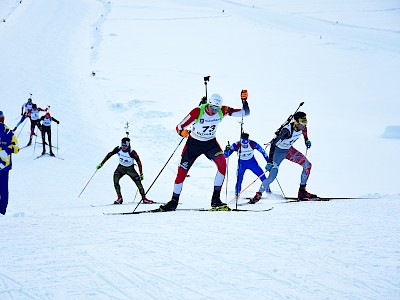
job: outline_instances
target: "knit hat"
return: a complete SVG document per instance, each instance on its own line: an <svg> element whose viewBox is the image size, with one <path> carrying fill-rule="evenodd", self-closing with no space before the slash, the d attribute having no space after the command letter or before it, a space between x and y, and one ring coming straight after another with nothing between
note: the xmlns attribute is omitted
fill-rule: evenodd
<svg viewBox="0 0 400 300"><path fill-rule="evenodd" d="M307 121L306 114L304 112L298 111L300 112L296 112L293 116L293 117L295 121L295 122L300 123L304 125L308 124L307 123Z"/></svg>
<svg viewBox="0 0 400 300"><path fill-rule="evenodd" d="M130 139L127 137L123 137L125 138L122 138L121 142L121 146L129 146L130 144Z"/></svg>
<svg viewBox="0 0 400 300"><path fill-rule="evenodd" d="M0 122L3 123L4 123L4 115L2 111L0 111Z"/></svg>
<svg viewBox="0 0 400 300"><path fill-rule="evenodd" d="M242 133L241 138L241 142L243 145L247 145L249 142L249 134L247 133Z"/></svg>

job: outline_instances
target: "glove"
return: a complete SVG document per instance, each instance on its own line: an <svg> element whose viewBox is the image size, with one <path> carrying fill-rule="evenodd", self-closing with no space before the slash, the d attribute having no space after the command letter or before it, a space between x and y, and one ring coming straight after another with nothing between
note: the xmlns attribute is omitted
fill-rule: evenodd
<svg viewBox="0 0 400 300"><path fill-rule="evenodd" d="M225 149L226 151L230 151L231 147L229 144L227 145L226 145Z"/></svg>
<svg viewBox="0 0 400 300"><path fill-rule="evenodd" d="M242 90L241 93L241 100L247 100L248 96L248 94L247 90Z"/></svg>
<svg viewBox="0 0 400 300"><path fill-rule="evenodd" d="M58 121L55 123L60 124L60 122Z"/></svg>
<svg viewBox="0 0 400 300"><path fill-rule="evenodd" d="M142 172L140 175L141 182L142 181L144 180L144 176Z"/></svg>
<svg viewBox="0 0 400 300"><path fill-rule="evenodd" d="M311 141L307 140L305 143L305 144L308 150L311 146Z"/></svg>
<svg viewBox="0 0 400 300"><path fill-rule="evenodd" d="M178 131L178 134L184 138L187 138L189 136L190 132L188 130L184 129L185 130Z"/></svg>
<svg viewBox="0 0 400 300"><path fill-rule="evenodd" d="M97 170L101 168L103 165L103 163L101 163L97 165L96 168Z"/></svg>
<svg viewBox="0 0 400 300"><path fill-rule="evenodd" d="M270 171L272 169L273 165L273 163L272 162L268 162L265 168L267 170L265 171Z"/></svg>

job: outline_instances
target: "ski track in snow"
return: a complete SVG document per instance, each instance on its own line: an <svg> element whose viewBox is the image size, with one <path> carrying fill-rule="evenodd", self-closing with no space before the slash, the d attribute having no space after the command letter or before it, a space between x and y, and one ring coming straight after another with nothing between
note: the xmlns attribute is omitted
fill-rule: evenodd
<svg viewBox="0 0 400 300"><path fill-rule="evenodd" d="M130 217L124 216L114 216L68 217L69 221L62 227L56 226L57 216L10 218L13 226L9 235L17 238L11 239L5 235L0 238L1 245L7 242L8 247L1 252L9 259L2 262L1 285L2 295L6 290L11 300L20 295L35 299L67 297L98 297L128 299L133 296L138 299L170 299L178 296L183 299L213 299L215 294L227 299L239 299L245 295L254 299L265 298L284 298L303 299L323 295L327 298L356 299L394 299L394 295L400 291L397 281L399 270L389 257L399 258L397 228L382 226L381 217L389 224L397 217L398 210L389 215L382 208L388 200L364 200L364 209L360 207L358 217L348 224L347 210L352 208L351 202L361 200L333 201L323 203L287 205L259 215L218 212L181 212ZM26 243L25 235L18 234L29 223L29 234L36 241L32 246ZM103 240L103 233L117 224L112 235ZM307 215L322 215L310 224ZM203 223L203 214L209 214L209 223ZM337 235L346 235L341 241L337 241ZM75 264L75 257L86 264ZM254 225L248 225L249 216ZM363 219L370 220L367 227ZM380 244L386 244L385 249L380 248ZM46 288L41 287L43 282L47 283Z"/></svg>
<svg viewBox="0 0 400 300"><path fill-rule="evenodd" d="M381 117L367 105L375 101L384 107L384 120L397 109L390 97L397 99L397 90L387 83L398 73L399 27L385 17L397 15L399 10L377 0L362 4L362 10L386 12L374 14L378 21L388 21L380 27L365 18L359 23L351 17L362 12L359 4L343 1L307 2L287 4L254 0L254 6L240 1L203 1L202 6L196 1L158 1L134 3L130 0L77 0L72 2L36 0L3 0L0 5L1 13L0 35L5 42L0 44L0 60L4 68L1 110L7 111L7 123L12 126L26 95L32 91L38 103L50 100L56 116L60 121L60 154L65 160L40 159L33 161L32 148L25 149L13 158L14 165L10 175L10 203L7 215L0 218L0 299L364 299L398 299L400 294L400 241L399 232L400 197L396 185L398 140L376 140L374 133L363 135L381 125ZM146 190L179 142L174 127L198 101L204 92L202 75L212 75L209 88L222 90L227 103L236 107L241 85L250 86L252 118L245 120L246 130L268 140L277 105L285 118L298 98L306 95L313 135L336 124L329 143L317 139L309 155L313 161L312 185L325 194L329 191L360 193L379 198L306 203L287 203L278 196L260 201L251 209L275 208L266 213L204 212L191 211L106 217L103 212L131 211L136 205L89 207L113 202L115 195L111 178L118 161L114 157L98 172L80 199L76 197L105 154L119 143L125 123L129 122L130 137L144 164ZM202 156L193 166L183 188L180 208L209 207L216 166ZM149 198L162 202L170 199L183 142L150 192ZM299 168L283 165L280 174L285 191L297 188ZM221 135L220 144L239 138L238 120L227 120L220 126ZM134 200L136 188L127 177L120 180L125 202ZM232 199L237 159L230 159L228 199ZM378 169L370 168L378 143L381 151ZM19 133L21 145L28 141L27 124ZM259 185L258 180L243 196L253 196ZM285 184L285 177L295 173L296 184ZM347 11L347 7L352 10L337 23L337 12ZM255 178L246 172L243 188ZM321 147L328 147L326 153L314 154ZM357 135L346 139L349 128ZM349 151L342 155L338 142ZM346 130L340 131L339 116ZM350 88L344 85L344 81L352 81ZM158 206L140 205L138 209ZM360 109L363 115L353 116Z"/></svg>

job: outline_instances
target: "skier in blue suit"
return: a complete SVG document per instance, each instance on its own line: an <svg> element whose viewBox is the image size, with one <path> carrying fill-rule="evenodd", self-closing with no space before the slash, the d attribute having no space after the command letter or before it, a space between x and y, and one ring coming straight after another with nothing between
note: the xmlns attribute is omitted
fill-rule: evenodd
<svg viewBox="0 0 400 300"><path fill-rule="evenodd" d="M9 194L8 181L9 183L9 172L12 167L12 154L17 154L19 151L18 142L14 132L9 129L4 123L5 118L3 113L4 112L0 111L0 214L5 215L8 204Z"/></svg>
<svg viewBox="0 0 400 300"><path fill-rule="evenodd" d="M264 157L268 163L268 156L265 151L258 143L254 141L249 139L249 133L242 133L241 140L232 144L231 146L227 145L224 153L227 158L235 151L240 153L239 163L237 173L237 182L235 188L235 192L237 196L241 191L241 187L245 171L249 169L263 182L267 178L264 174L264 170L260 167L256 160L254 156L254 150L258 150Z"/></svg>

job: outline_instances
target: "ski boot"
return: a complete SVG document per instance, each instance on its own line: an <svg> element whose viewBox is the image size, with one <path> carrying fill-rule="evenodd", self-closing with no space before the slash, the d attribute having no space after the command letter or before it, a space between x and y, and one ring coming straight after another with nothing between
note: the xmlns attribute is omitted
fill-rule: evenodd
<svg viewBox="0 0 400 300"><path fill-rule="evenodd" d="M42 156L43 155L46 153L44 149L42 152Z"/></svg>
<svg viewBox="0 0 400 300"><path fill-rule="evenodd" d="M320 197L316 196L318 195L312 194L306 191L306 185L300 185L300 187L298 193L298 201L302 201L318 199Z"/></svg>
<svg viewBox="0 0 400 300"><path fill-rule="evenodd" d="M261 197L262 197L262 193L258 192L256 192L255 196L251 199L250 200L248 203L250 204L254 204L260 201Z"/></svg>
<svg viewBox="0 0 400 300"><path fill-rule="evenodd" d="M155 202L151 200L150 200L145 197L143 197L142 200L143 203L146 204L152 204Z"/></svg>
<svg viewBox="0 0 400 300"><path fill-rule="evenodd" d="M179 198L173 196L171 200L165 204L160 206L158 210L161 211L165 212L170 211L175 211L177 207L179 200Z"/></svg>
<svg viewBox="0 0 400 300"><path fill-rule="evenodd" d="M227 204L222 202L220 199L220 191L218 191L214 190L213 195L211 200L211 204L212 210L231 210L227 205Z"/></svg>
<svg viewBox="0 0 400 300"><path fill-rule="evenodd" d="M119 194L118 195L118 199L114 201L114 204L122 204L123 202L122 196Z"/></svg>
<svg viewBox="0 0 400 300"><path fill-rule="evenodd" d="M54 153L52 152L50 152L50 156L55 157Z"/></svg>

